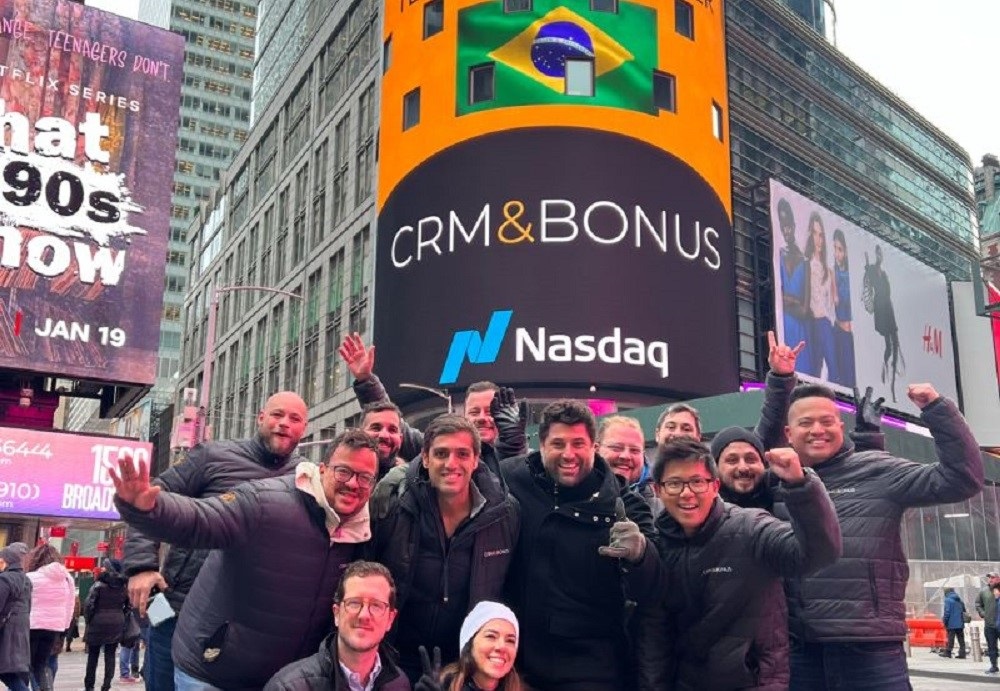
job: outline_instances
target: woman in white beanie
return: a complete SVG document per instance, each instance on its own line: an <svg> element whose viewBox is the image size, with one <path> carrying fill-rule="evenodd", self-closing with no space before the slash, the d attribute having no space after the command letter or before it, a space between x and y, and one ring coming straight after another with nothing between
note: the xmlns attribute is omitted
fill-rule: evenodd
<svg viewBox="0 0 1000 691"><path fill-rule="evenodd" d="M440 669L440 649L434 648L434 659L432 663L424 646L419 647L423 662L424 673L417 683L414 691L527 691L514 667L519 637L519 624L514 612L501 603L484 601L478 603L466 617L461 628L459 638L460 657L458 661L444 668Z"/></svg>

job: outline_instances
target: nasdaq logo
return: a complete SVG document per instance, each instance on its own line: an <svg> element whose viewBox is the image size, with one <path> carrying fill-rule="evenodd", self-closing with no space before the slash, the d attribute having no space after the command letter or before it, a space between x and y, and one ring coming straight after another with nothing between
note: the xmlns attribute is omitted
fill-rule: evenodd
<svg viewBox="0 0 1000 691"><path fill-rule="evenodd" d="M513 310L494 311L484 334L474 330L457 331L454 335L439 380L442 385L453 384L458 380L462 366L467 359L471 364L490 364L496 362L502 343L512 319Z"/></svg>

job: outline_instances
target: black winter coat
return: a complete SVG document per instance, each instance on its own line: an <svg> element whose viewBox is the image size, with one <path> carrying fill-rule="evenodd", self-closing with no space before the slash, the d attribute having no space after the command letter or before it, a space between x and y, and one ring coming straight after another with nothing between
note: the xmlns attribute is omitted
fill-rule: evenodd
<svg viewBox="0 0 1000 691"><path fill-rule="evenodd" d="M120 643L125 621L126 613L129 609L129 600L127 590L127 579L120 573L108 570L100 575L96 584L91 588L83 609L85 623L84 642L88 645L96 645L101 646L113 643Z"/></svg>
<svg viewBox="0 0 1000 691"><path fill-rule="evenodd" d="M29 672L30 662L30 647L29 642L30 622L29 618L32 584L19 565L10 564L4 571L0 572L0 620L10 612L10 617L0 631L0 674L22 674Z"/></svg>
<svg viewBox="0 0 1000 691"><path fill-rule="evenodd" d="M698 532L689 537L666 510L657 520L659 550L670 586L659 606L642 613L637 655L640 672L640 688L644 691L731 691L735 689L787 690L789 679L787 612L781 577L808 573L835 562L842 549L835 507L814 472L807 470L805 485L783 489L792 517L790 525L759 509L744 509L716 499L708 519Z"/></svg>
<svg viewBox="0 0 1000 691"><path fill-rule="evenodd" d="M910 570L902 546L900 523L906 508L958 502L977 494L984 485L983 457L969 427L953 402L941 397L924 408L921 417L934 438L939 462L928 464L905 460L880 451L856 452L849 440L835 456L813 467L825 485L839 514L844 547L840 561L810 576L786 579L791 635L807 642L857 642L902 641L907 635L904 598ZM775 501L774 515L785 519L789 513L780 498Z"/></svg>
<svg viewBox="0 0 1000 691"><path fill-rule="evenodd" d="M246 440L209 442L196 446L188 452L187 457L160 474L153 482L167 491L189 497L197 498L220 495L247 481L284 475L294 471L295 466L303 459L295 454L285 457L274 455L265 446L258 435ZM172 546L167 553L163 566L162 574L169 587L165 596L175 611L179 611L210 551ZM126 534L123 565L125 575L130 577L141 572L159 570L159 542L148 537L130 526Z"/></svg>
<svg viewBox="0 0 1000 691"><path fill-rule="evenodd" d="M518 615L520 626L518 668L531 688L621 689L631 666L625 632L626 599L638 601L641 607L663 589L660 580L661 567L653 538L651 513L646 503L635 492L623 490L604 459L596 455L592 472L576 487L557 486L543 468L540 452L506 460L501 466L510 491L519 502L521 511L521 533L507 580L507 601ZM622 511L643 530L648 540L643 560L637 565L599 555L598 548L609 543L609 530Z"/></svg>
<svg viewBox="0 0 1000 691"><path fill-rule="evenodd" d="M400 622L410 621L410 628L402 637L428 647L440 645L444 664L457 659L459 632L464 617L480 600L501 600L505 580L518 539L520 521L517 503L501 486L498 478L480 464L473 473L472 482L484 502L455 532L449 541L445 537L435 495L421 462L418 458L407 465L405 480L397 485L396 493L371 499L372 538L365 548L366 558L383 563L391 570L396 584L398 616L393 638L403 657L404 667L419 669L420 657L416 646L404 648L398 631ZM421 593L421 603L414 606L411 600L415 582L440 584L440 592ZM456 563L455 554L471 557L466 563ZM465 601L454 602L456 595L467 593Z"/></svg>
<svg viewBox="0 0 1000 691"><path fill-rule="evenodd" d="M264 691L349 691L348 683L338 661L337 634L335 630L322 643L318 652L304 659L288 664L275 674L264 688ZM373 691L410 691L411 686L407 678L396 665L391 651L386 645L379 648L379 656L382 667L378 677L374 679Z"/></svg>
<svg viewBox="0 0 1000 691"><path fill-rule="evenodd" d="M295 476L248 482L221 496L197 500L165 492L159 495L154 509L146 513L116 501L123 519L151 536L175 544L214 550L206 561L179 616L173 646L173 662L186 673L228 691L262 688L280 668L315 651L331 627L333 597L344 568L360 554L359 544L343 542L326 529L324 512L312 496L295 488Z"/></svg>

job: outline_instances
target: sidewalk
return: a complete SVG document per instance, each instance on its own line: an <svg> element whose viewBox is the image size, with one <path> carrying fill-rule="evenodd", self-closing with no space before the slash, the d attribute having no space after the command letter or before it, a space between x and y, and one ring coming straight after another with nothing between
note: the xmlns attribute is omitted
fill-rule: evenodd
<svg viewBox="0 0 1000 691"><path fill-rule="evenodd" d="M994 681L1000 689L1000 675L987 675L983 673L989 666L989 661L985 656L981 662L973 661L971 653L966 659L942 658L936 653L932 653L929 648L913 647L908 662L911 676L945 679L957 681L980 682Z"/></svg>
<svg viewBox="0 0 1000 691"><path fill-rule="evenodd" d="M81 691L84 687L83 683L86 664L86 654L82 651L83 643L77 639L73 644L73 651L68 653L64 652L59 655L59 665L55 680L54 691ZM119 681L117 656L116 656L114 681L111 688L117 691L128 689L136 691L143 691L144 687L143 683L123 683ZM103 655L99 661L96 678L95 690L99 690L103 679Z"/></svg>

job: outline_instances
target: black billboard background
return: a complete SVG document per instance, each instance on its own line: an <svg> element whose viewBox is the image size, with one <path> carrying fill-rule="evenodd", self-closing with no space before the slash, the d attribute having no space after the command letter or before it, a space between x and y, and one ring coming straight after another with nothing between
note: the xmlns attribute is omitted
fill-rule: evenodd
<svg viewBox="0 0 1000 691"><path fill-rule="evenodd" d="M379 350L375 368L396 401L406 404L425 395L396 387L400 381L436 387L455 331L471 330L484 333L494 310L513 309L513 317L495 364L464 363L457 382L446 387L456 392L474 381L488 379L525 390L551 388L597 387L605 398L612 391L685 398L733 392L738 384L732 231L724 207L711 187L688 165L664 151L622 135L576 128L525 128L490 134L446 149L417 168L393 191L380 212L376 240L374 342ZM626 337L668 342L669 377L663 379L655 367L601 363L515 362L515 329L525 327L535 340L539 326L550 334L609 336L616 325ZM480 229L472 245L459 238L453 253L427 255L401 269L394 267L390 253L396 230L435 214L445 222L441 245L446 246L448 215L453 210L470 232L486 202L491 204L490 247L483 247ZM667 253L663 253L644 229L641 248L635 248L634 230L614 246L598 244L582 231L582 211L596 201L611 201L623 208L630 219L637 204L656 225L663 209L671 220ZM579 236L569 243L540 243L537 213L541 199L567 199L575 202ZM720 268L711 270L704 259L716 259L702 240L700 257L692 261L681 256L673 239L673 214L680 214L683 245L693 250L696 222L715 229ZM535 242L504 244L496 239L505 204L513 199L525 204L521 224L531 223ZM416 245L413 233L399 247ZM603 210L594 219L613 217ZM521 232L510 227L510 238Z"/></svg>

